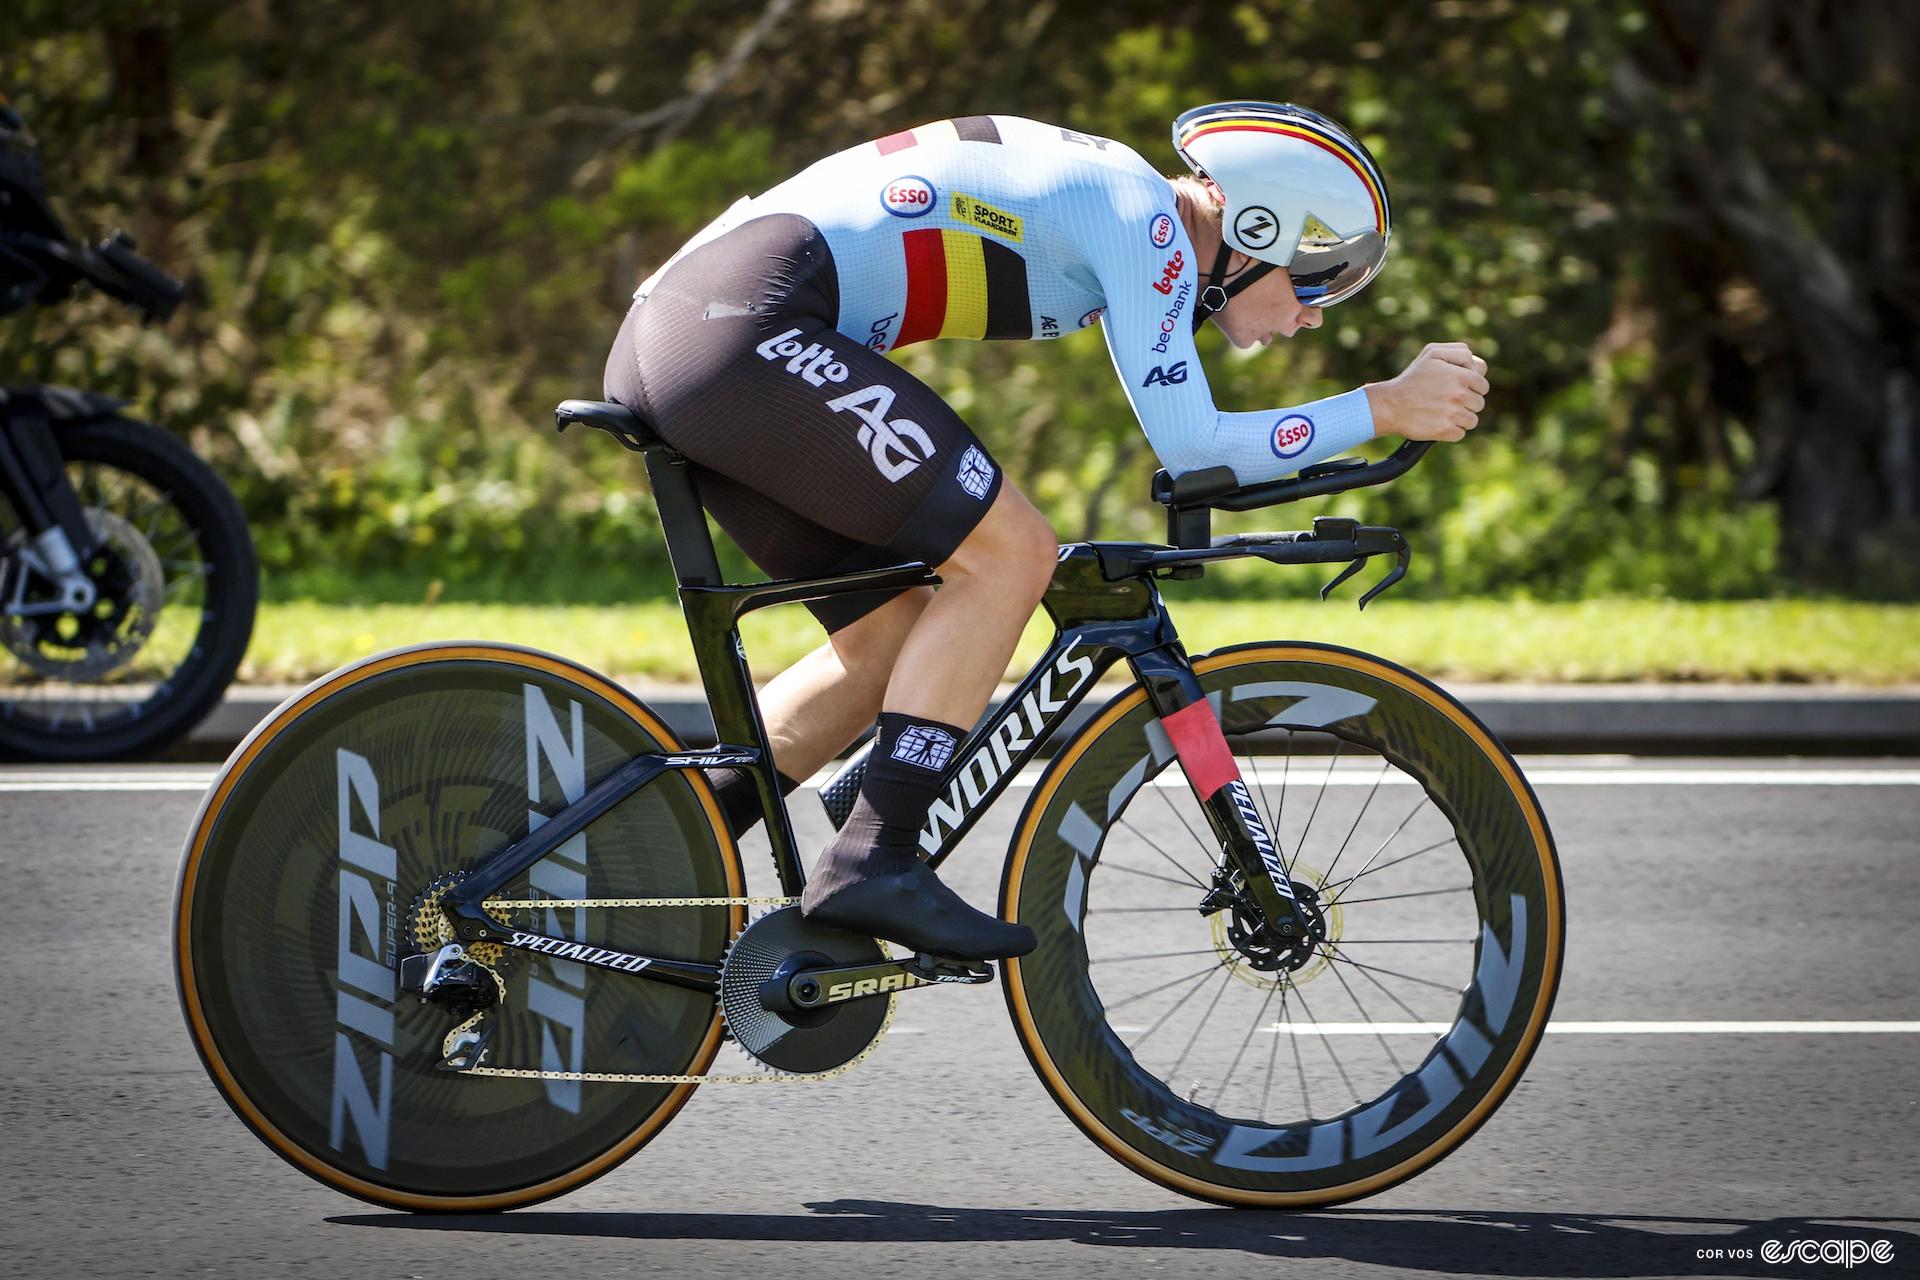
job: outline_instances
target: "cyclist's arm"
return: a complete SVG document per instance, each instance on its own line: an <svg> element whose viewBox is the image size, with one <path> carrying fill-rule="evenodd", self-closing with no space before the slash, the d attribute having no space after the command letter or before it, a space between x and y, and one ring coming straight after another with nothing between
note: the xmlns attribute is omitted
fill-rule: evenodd
<svg viewBox="0 0 1920 1280"><path fill-rule="evenodd" d="M1145 233L1119 238L1099 272L1109 306L1103 321L1110 353L1136 415L1161 462L1175 475L1221 465L1229 466L1242 485L1279 478L1348 451L1375 437L1375 425L1366 393L1359 389L1297 406L1247 412L1223 412L1214 406L1191 331L1192 310L1199 294L1199 271L1183 228L1169 245L1157 249Z"/></svg>

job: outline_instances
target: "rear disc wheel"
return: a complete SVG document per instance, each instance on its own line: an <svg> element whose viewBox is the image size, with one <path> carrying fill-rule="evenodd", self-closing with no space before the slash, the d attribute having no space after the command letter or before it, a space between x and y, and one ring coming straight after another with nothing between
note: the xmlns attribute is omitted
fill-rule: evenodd
<svg viewBox="0 0 1920 1280"><path fill-rule="evenodd" d="M695 1086L470 1076L441 1068L443 1041L459 1018L396 991L397 959L421 948L420 922L447 885L638 754L681 749L667 728L624 689L552 655L501 645L462 642L395 651L340 670L284 704L238 749L217 778L189 835L176 900L176 968L184 1014L207 1070L234 1111L276 1152L318 1180L372 1202L404 1209L489 1211L517 1207L574 1189L633 1154L675 1114ZM713 996L533 953L477 949L501 980L486 1064L573 1073L697 1075L708 1069L724 1033ZM740 860L705 780L680 769L654 781L500 890L502 899L632 897L740 898L745 890ZM620 950L719 964L745 913L738 904L627 911L520 907L511 918L526 927Z"/></svg>

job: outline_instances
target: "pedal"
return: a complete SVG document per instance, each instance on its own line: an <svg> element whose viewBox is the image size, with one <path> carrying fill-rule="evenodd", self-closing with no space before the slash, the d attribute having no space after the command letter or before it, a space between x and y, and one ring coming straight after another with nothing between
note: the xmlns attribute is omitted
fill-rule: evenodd
<svg viewBox="0 0 1920 1280"><path fill-rule="evenodd" d="M909 961L901 961L902 968L927 982L975 985L991 982L995 976L990 962L934 956L927 953L918 953Z"/></svg>

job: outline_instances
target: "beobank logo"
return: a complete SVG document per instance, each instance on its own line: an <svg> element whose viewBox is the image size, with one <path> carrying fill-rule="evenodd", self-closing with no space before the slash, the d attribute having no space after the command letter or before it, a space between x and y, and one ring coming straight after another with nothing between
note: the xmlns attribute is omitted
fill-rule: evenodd
<svg viewBox="0 0 1920 1280"><path fill-rule="evenodd" d="M935 190L931 183L918 175L904 175L887 184L881 194L881 203L889 213L899 217L915 218L925 215L934 208Z"/></svg>

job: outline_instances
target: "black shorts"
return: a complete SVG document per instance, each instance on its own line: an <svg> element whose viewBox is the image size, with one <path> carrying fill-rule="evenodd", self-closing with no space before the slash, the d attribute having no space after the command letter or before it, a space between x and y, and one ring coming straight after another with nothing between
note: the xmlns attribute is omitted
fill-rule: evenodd
<svg viewBox="0 0 1920 1280"><path fill-rule="evenodd" d="M956 412L914 376L833 327L840 309L836 269L826 241L807 219L779 213L754 219L687 253L656 281L647 298L629 312L606 364L605 396L646 414L664 438L699 467L698 486L705 507L755 564L772 577L814 577L913 561L937 566L949 558L993 503L1002 482L1001 470ZM873 610L895 593L865 593L810 602L813 613L831 633Z"/></svg>

